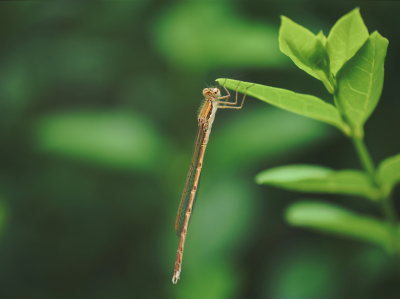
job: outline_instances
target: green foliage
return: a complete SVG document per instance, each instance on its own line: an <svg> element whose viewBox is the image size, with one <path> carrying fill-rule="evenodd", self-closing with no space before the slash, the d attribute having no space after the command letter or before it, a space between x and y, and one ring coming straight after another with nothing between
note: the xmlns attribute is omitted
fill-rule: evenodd
<svg viewBox="0 0 400 299"><path fill-rule="evenodd" d="M294 199L287 191L276 192L271 187L254 185L253 175L267 168L294 163L311 163L325 165L321 160L330 160L329 167L336 170L352 168L357 157L338 148L345 140L335 126L272 106L249 97L241 110L219 110L206 151L198 198L185 245L182 279L176 287L171 280L178 242L174 230L176 211L189 167L197 125L196 110L202 97L201 90L218 77L235 78L309 94L335 105L321 83L299 70L289 57L279 51L279 15L285 10L288 17L309 29L326 48L330 26L353 7L342 1L319 2L285 1L150 1L2 1L0 12L0 137L1 149L0 186L0 253L1 298L78 298L87 297L122 298L186 298L193 297L216 298L399 298L394 271L398 267L381 248L366 243L358 244L301 232L301 227L283 228L281 209ZM376 113L366 127L367 141L380 159L395 155L400 142L396 137L397 119L395 59L400 47L396 40L397 22L400 6L393 2L378 1L358 4L371 33L376 29L391 42L386 62L384 95ZM321 195L361 212L379 214L373 210L374 202L351 196ZM304 196L318 198L318 194L295 193L294 198ZM392 187L393 195L398 197L400 189ZM332 74L332 57L328 50ZM351 136L351 128L343 121Z"/></svg>
<svg viewBox="0 0 400 299"><path fill-rule="evenodd" d="M362 19L358 7L338 20L331 30L327 40L326 48L330 58L330 70L334 76L348 60L351 59L369 37L368 29L366 27Z"/></svg>
<svg viewBox="0 0 400 299"><path fill-rule="evenodd" d="M327 233L331 233L373 243L380 245L387 249L390 247L389 242L389 234L385 223L369 216L361 215L343 208L328 203L309 201L300 201L290 206L286 211L285 219L292 225L303 227Z"/></svg>
<svg viewBox="0 0 400 299"><path fill-rule="evenodd" d="M338 89L337 100L342 112L350 124L353 126L358 138L362 136L362 127L365 122L372 113L378 102L383 88L384 70L384 62L388 43L387 39L383 38L378 32L373 32L366 42L354 56L343 67L339 72L337 76L337 81Z"/></svg>
<svg viewBox="0 0 400 299"><path fill-rule="evenodd" d="M292 59L295 64L301 69L305 71L312 76L322 81L329 92L333 93L334 89L329 77L330 71L330 66L329 57L325 47L325 41L322 36L322 32L317 36L315 35L307 29L297 24L288 18L283 16L281 18L282 21L279 33L279 46L281 51Z"/></svg>
<svg viewBox="0 0 400 299"><path fill-rule="evenodd" d="M393 247L400 252L400 246L391 247L387 244L397 244L399 239L396 215L390 203L390 194L394 185L400 181L400 155L384 160L376 171L363 140L363 126L376 107L382 92L384 72L384 62L389 41L375 31L370 36L357 8L344 16L334 25L327 39L321 31L316 35L282 15L279 36L280 50L289 57L301 69L323 82L329 93L333 94L335 107L311 95L305 95L282 89L234 80L218 79L219 83L232 90L247 94L277 107L336 126L345 134L352 139L357 153L365 171L349 170L336 171L324 167L308 165L291 165L273 168L260 173L255 178L258 183L296 191L356 195L370 199L382 205L386 218L391 221L389 226L375 219L344 210L344 209L321 203L301 202L288 208L286 218L290 224L369 241L382 246L390 251Z"/></svg>
<svg viewBox="0 0 400 299"><path fill-rule="evenodd" d="M322 29L317 35L317 37L321 42L324 47L326 46L327 40L326 36L324 35Z"/></svg>
<svg viewBox="0 0 400 299"><path fill-rule="evenodd" d="M392 157L388 158L381 162L381 163L378 168L377 173L377 179L380 184L381 184L383 189L386 194L389 194L394 186L398 183L400 182L400 154L397 155Z"/></svg>
<svg viewBox="0 0 400 299"><path fill-rule="evenodd" d="M310 165L288 165L269 169L260 173L256 177L257 184L266 184L291 190L303 192L308 192L329 193L340 194L357 195L374 200L378 199L380 192L372 186L371 181L367 175L361 171L349 170L335 171L331 169L323 167Z"/></svg>
<svg viewBox="0 0 400 299"><path fill-rule="evenodd" d="M234 90L238 87L238 92L245 93L247 89L247 94L282 109L305 116L333 125L340 129L346 134L350 134L349 127L344 122L337 108L330 104L314 96L296 93L288 90L257 84L222 78L217 80L220 85L224 85L228 88Z"/></svg>

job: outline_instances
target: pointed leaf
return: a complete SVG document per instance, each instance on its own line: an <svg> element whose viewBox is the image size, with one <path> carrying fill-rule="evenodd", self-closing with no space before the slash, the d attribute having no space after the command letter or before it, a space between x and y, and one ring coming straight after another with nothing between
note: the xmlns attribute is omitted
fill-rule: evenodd
<svg viewBox="0 0 400 299"><path fill-rule="evenodd" d="M248 87L247 94L282 109L321 121L335 126L347 134L349 133L349 128L343 121L338 110L332 105L323 101L316 97L292 92L288 90L240 81L228 79L217 79L217 80L221 86L225 84L226 87L234 91L238 88L238 92L245 94Z"/></svg>
<svg viewBox="0 0 400 299"><path fill-rule="evenodd" d="M309 192L328 193L341 194L356 195L368 198L373 200L379 198L379 191L373 187L368 176L362 172L354 170L347 170L335 171L331 169L323 167L310 165L288 165L269 169L260 173L256 177L257 184L265 184L291 190L302 192Z"/></svg>
<svg viewBox="0 0 400 299"><path fill-rule="evenodd" d="M390 157L386 159L379 165L377 173L377 178L378 182L382 185L386 194L390 193L390 192L394 185L395 185L400 182L400 154L397 155L392 157Z"/></svg>
<svg viewBox="0 0 400 299"><path fill-rule="evenodd" d="M322 29L317 35L317 37L321 42L324 47L326 46L327 40L326 36L324 35Z"/></svg>
<svg viewBox="0 0 400 299"><path fill-rule="evenodd" d="M337 99L341 109L346 116L348 121L356 128L362 131L362 127L375 108L379 100L382 91L384 75L384 61L388 44L388 40L375 31L360 49L342 68L339 72L337 77L338 89Z"/></svg>
<svg viewBox="0 0 400 299"><path fill-rule="evenodd" d="M294 22L285 16L281 16L281 26L279 32L279 45L280 49L285 55L289 56L296 65L301 69L305 71L312 76L322 81L330 93L334 91L333 87L329 80L330 69L329 57L324 45L321 35L318 37L307 29Z"/></svg>
<svg viewBox="0 0 400 299"><path fill-rule="evenodd" d="M389 250L391 245L389 242L390 238L386 224L372 217L357 214L353 212L337 206L321 202L303 201L291 205L287 209L285 214L286 221L292 225L308 228L328 233L332 233L340 236L352 238L377 244Z"/></svg>
<svg viewBox="0 0 400 299"><path fill-rule="evenodd" d="M330 60L330 66L331 72L335 75L346 62L358 51L368 38L369 36L368 30L364 23L359 11L359 7L340 18L332 28L329 34L326 48L329 54Z"/></svg>

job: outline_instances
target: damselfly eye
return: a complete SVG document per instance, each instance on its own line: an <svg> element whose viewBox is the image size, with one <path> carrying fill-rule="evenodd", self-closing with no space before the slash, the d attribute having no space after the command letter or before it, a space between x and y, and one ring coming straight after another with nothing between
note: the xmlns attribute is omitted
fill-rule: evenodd
<svg viewBox="0 0 400 299"><path fill-rule="evenodd" d="M213 91L214 94L218 94L219 91L218 88L214 88Z"/></svg>
<svg viewBox="0 0 400 299"><path fill-rule="evenodd" d="M203 96L207 96L208 92L209 94L209 90L210 89L207 88L203 89L203 90L202 94L203 92Z"/></svg>

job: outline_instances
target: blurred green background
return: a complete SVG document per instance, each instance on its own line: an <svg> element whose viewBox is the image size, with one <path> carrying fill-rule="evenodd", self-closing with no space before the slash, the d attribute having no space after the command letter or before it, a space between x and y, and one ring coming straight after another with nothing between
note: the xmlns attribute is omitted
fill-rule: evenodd
<svg viewBox="0 0 400 299"><path fill-rule="evenodd" d="M358 6L370 33L376 29L389 40L384 88L380 103L365 128L367 144L376 163L400 152L399 55L399 2L261 1L149 1L56 2L0 2L0 298L390 298L399 297L399 265L379 247L289 227L283 220L284 208L300 199L320 199L345 206L358 212L381 217L375 206L358 197L293 193L255 184L254 177L259 171L275 166L296 163L324 165L335 169L350 168L360 169L359 162L350 142L333 127L277 109L249 97L241 111L222 110L218 112L205 157L201 184L186 243L181 278L177 286L171 283L178 240L174 230L175 217L189 166L197 127L196 112L202 98L201 90L218 78L229 78L273 86L314 95L331 102L331 98L321 83L297 68L278 48L279 15L284 15L317 33L321 28L327 36L330 29L341 16ZM400 197L398 188L393 198Z"/></svg>

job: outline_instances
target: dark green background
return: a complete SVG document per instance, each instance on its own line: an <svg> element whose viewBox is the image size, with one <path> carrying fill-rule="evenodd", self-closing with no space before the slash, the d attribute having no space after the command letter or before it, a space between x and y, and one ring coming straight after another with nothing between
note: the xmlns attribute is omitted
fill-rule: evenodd
<svg viewBox="0 0 400 299"><path fill-rule="evenodd" d="M321 29L326 33L341 16L358 6L370 33L377 29L389 42L385 71L385 83L380 103L365 128L365 140L376 163L400 152L399 45L399 22L400 4L395 2L261 1L188 1L187 2L148 1L53 2L1 2L0 8L0 298L391 298L400 297L398 263L379 247L289 227L283 220L284 208L299 199L322 199L380 218L379 210L371 203L357 197L300 194L256 185L253 177L260 171L274 166L297 163L324 165L336 169L361 167L350 142L333 127L283 111L249 97L241 111L223 110L218 112L205 157L200 189L185 248L181 278L177 286L171 283L178 240L174 230L175 217L188 169L197 125L196 112L202 98L201 90L218 78L229 78L258 83L315 95L331 103L323 84L297 68L278 48L279 15L284 15L316 33Z"/></svg>

